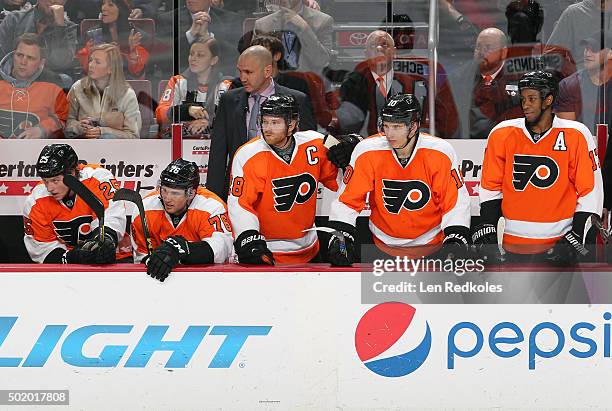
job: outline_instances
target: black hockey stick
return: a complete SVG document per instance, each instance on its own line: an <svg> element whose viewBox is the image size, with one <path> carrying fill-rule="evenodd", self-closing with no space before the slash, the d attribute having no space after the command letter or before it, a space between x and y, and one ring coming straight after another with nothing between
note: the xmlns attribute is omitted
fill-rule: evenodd
<svg viewBox="0 0 612 411"><path fill-rule="evenodd" d="M99 222L99 241L104 242L104 216L105 210L104 205L99 198L94 195L79 179L70 174L64 175L64 184L69 188L91 208L97 217Z"/></svg>
<svg viewBox="0 0 612 411"><path fill-rule="evenodd" d="M128 201L133 203L137 206L138 210L141 220L142 227L145 238L147 250L148 255L150 256L152 252L152 241L150 236L143 203L141 196L135 191L130 189L125 188L121 188L115 192L113 199L115 201Z"/></svg>

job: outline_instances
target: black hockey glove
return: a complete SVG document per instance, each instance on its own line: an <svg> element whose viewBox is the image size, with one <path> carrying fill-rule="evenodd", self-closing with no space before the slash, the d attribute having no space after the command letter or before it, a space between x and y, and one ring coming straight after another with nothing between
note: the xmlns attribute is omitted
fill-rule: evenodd
<svg viewBox="0 0 612 411"><path fill-rule="evenodd" d="M98 234L99 229L93 230L94 237L91 239L86 241L81 248L81 250L88 251L93 253L93 260L89 263L96 264L112 264L116 262L117 235L112 229L105 227L104 241L100 242Z"/></svg>
<svg viewBox="0 0 612 411"><path fill-rule="evenodd" d="M272 252L268 248L264 237L258 230L246 230L237 237L234 243L234 247L238 257L239 263L244 264L274 265L275 263Z"/></svg>
<svg viewBox="0 0 612 411"><path fill-rule="evenodd" d="M443 259L449 259L453 260L460 259L465 259L470 257L469 252L470 248L468 240L469 230L467 227L462 227L457 226L453 227L448 227L445 231L445 237L442 243L441 255Z"/></svg>
<svg viewBox="0 0 612 411"><path fill-rule="evenodd" d="M350 134L346 135L340 135L335 138L340 142L332 146L328 149L327 156L328 158L336 167L344 169L349 165L352 153L355 147L361 140L362 136L358 134Z"/></svg>
<svg viewBox="0 0 612 411"><path fill-rule="evenodd" d="M351 266L353 263L358 261L358 258L356 244L356 227L346 223L338 221L329 221L328 226L340 232L344 237L344 241L342 242L338 235L332 234L328 246L328 259L332 266Z"/></svg>
<svg viewBox="0 0 612 411"><path fill-rule="evenodd" d="M176 267L179 263L180 259L189 255L189 251L188 242L181 236L168 237L158 248L154 249L150 257L146 260L144 260L147 266L147 273L152 277L162 282L166 279L174 267Z"/></svg>
<svg viewBox="0 0 612 411"><path fill-rule="evenodd" d="M553 247L547 252L546 261L555 266L560 267L568 267L575 266L579 261L581 259L587 256L589 252L584 246L579 236L573 231L569 231L561 237Z"/></svg>
<svg viewBox="0 0 612 411"><path fill-rule="evenodd" d="M95 252L78 248L73 249L65 252L62 256L61 260L63 264L94 264L95 258Z"/></svg>
<svg viewBox="0 0 612 411"><path fill-rule="evenodd" d="M484 260L485 265L498 265L504 262L498 244L496 227L491 224L482 224L477 226L472 236L472 241L478 256Z"/></svg>

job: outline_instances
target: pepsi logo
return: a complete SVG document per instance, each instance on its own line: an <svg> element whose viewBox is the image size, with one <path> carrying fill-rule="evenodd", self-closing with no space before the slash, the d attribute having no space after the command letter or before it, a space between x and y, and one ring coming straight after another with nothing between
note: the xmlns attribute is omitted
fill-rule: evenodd
<svg viewBox="0 0 612 411"><path fill-rule="evenodd" d="M369 370L381 376L388 377L400 377L405 376L417 370L425 361L429 354L431 347L431 333L429 325L426 321L426 328L425 335L415 348L398 355L384 357L384 353L389 351L408 332L415 332L415 326L409 329L414 317L416 310L412 305L396 302L389 302L374 306L363 315L356 328L355 335L355 346L358 357Z"/></svg>

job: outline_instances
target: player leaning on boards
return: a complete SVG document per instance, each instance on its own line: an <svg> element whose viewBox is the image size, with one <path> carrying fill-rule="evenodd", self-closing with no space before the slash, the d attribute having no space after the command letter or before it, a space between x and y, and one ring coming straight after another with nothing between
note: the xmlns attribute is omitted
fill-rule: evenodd
<svg viewBox="0 0 612 411"><path fill-rule="evenodd" d="M324 144L324 136L316 131L298 131L299 109L294 96L281 94L276 94L269 97L260 107L260 119L263 135L255 138L240 147L234 157L231 170L231 181L228 203L229 214L236 238L234 245L240 264L305 263L317 260L319 246L316 231L303 231L313 228L316 210L317 188L319 182L336 192L338 169L327 157L328 150Z"/></svg>
<svg viewBox="0 0 612 411"><path fill-rule="evenodd" d="M552 74L544 71L537 71L524 74L518 84L524 118L502 121L489 134L483 165L480 190L481 224L473 234L473 242L482 255L494 263L500 261L496 227L501 216L505 219L503 244L508 262L549 262L563 266L576 264L578 257L588 254L584 246L591 215L601 216L603 204L603 183L594 140L586 126L579 122L561 119L552 113L552 107L558 95L558 82Z"/></svg>
<svg viewBox="0 0 612 411"><path fill-rule="evenodd" d="M147 246L140 216L136 217L132 225L134 258L135 262L146 262L149 276L164 281L179 262L185 264L199 264L222 263L227 260L232 250L232 232L227 215L227 205L213 193L200 186L200 177L198 165L180 158L173 161L162 171L158 190L148 195L143 201L145 213L153 248L152 254L147 256Z"/></svg>
<svg viewBox="0 0 612 411"><path fill-rule="evenodd" d="M346 252L342 251L339 239L334 236L330 241L328 257L333 265L349 265L357 260L356 219L364 207L368 193L371 210L369 225L375 245L387 254L412 257L431 256L446 245L439 258L446 258L451 252L456 256L467 252L470 220L469 197L459 173L456 153L447 141L419 132L421 109L414 94L397 94L389 99L382 108L378 124L380 132L360 142L354 149L336 200L331 205L329 226L345 234Z"/></svg>
<svg viewBox="0 0 612 411"><path fill-rule="evenodd" d="M24 219L24 242L31 259L38 263L109 264L116 261L116 248L123 235L126 225L126 215L123 203L111 201L119 185L110 171L96 165L79 165L77 154L69 144L52 144L44 147L40 154L36 166L38 176L44 181L35 187L26 200L23 213ZM104 239L100 242L98 238L99 222L90 206L64 184L64 175L73 175L103 203L105 209L104 230Z"/></svg>

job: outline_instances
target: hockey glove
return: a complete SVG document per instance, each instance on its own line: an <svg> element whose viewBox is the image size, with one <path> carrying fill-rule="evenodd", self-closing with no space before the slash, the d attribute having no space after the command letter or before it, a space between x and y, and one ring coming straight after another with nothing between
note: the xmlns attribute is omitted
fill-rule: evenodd
<svg viewBox="0 0 612 411"><path fill-rule="evenodd" d="M240 264L245 264L274 265L275 263L272 252L268 248L264 237L258 230L246 230L237 237L234 243L234 247Z"/></svg>
<svg viewBox="0 0 612 411"><path fill-rule="evenodd" d="M497 231L495 226L491 224L482 224L477 226L472 236L472 241L479 257L484 260L485 265L498 265L503 263L503 258L499 249L497 237Z"/></svg>
<svg viewBox="0 0 612 411"><path fill-rule="evenodd" d="M113 264L116 260L116 250L117 244L115 232L111 229L105 227L105 232L104 239L101 243L98 237L98 229L94 230L94 238L91 239L85 242L81 248L83 250L88 251L93 253L93 261L90 263L97 264Z"/></svg>
<svg viewBox="0 0 612 411"><path fill-rule="evenodd" d="M470 248L467 236L470 230L466 227L458 227L449 230L442 243L442 248L441 255L443 259L449 259L453 260L458 259L465 259L469 257L469 252Z"/></svg>
<svg viewBox="0 0 612 411"><path fill-rule="evenodd" d="M344 241L337 235L332 234L328 247L328 259L332 266L350 266L358 260L355 237L356 239L356 227L346 223L338 221L329 221L328 226L340 232L344 237Z"/></svg>
<svg viewBox="0 0 612 411"><path fill-rule="evenodd" d="M94 264L95 258L95 252L78 248L76 248L65 252L62 257L61 260L63 264Z"/></svg>
<svg viewBox="0 0 612 411"><path fill-rule="evenodd" d="M176 236L167 238L158 248L154 249L150 257L145 262L147 266L147 273L152 277L162 282L166 279L174 267L178 266L182 252L188 254L188 248L186 240L182 237Z"/></svg>
<svg viewBox="0 0 612 411"><path fill-rule="evenodd" d="M546 261L555 266L562 267L568 267L575 266L582 258L586 257L589 253L582 243L579 236L573 231L569 231L561 237L553 247L547 252Z"/></svg>
<svg viewBox="0 0 612 411"><path fill-rule="evenodd" d="M361 135L357 134L350 134L346 135L341 135L335 138L340 142L332 146L328 149L327 156L328 158L336 167L344 169L349 165L352 153L355 147L362 139Z"/></svg>

